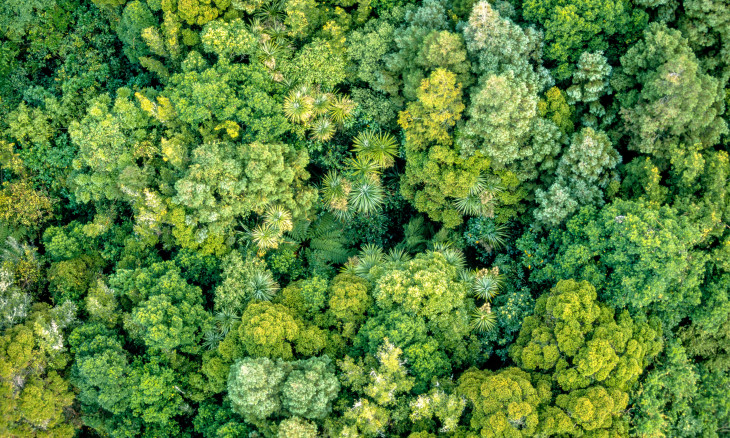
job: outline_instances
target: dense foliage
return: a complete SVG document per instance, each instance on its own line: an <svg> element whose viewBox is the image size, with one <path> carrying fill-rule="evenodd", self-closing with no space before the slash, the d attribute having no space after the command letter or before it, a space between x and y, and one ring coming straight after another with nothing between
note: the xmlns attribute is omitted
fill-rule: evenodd
<svg viewBox="0 0 730 438"><path fill-rule="evenodd" d="M256 437L277 438L356 437L730 437L730 139L726 105L730 104L730 2L719 0L0 0L0 437Z"/></svg>

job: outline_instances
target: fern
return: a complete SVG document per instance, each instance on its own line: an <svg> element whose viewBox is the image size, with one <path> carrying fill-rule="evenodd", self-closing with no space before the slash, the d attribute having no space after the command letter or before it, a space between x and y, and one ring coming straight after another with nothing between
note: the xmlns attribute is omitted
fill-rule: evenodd
<svg viewBox="0 0 730 438"><path fill-rule="evenodd" d="M317 220L313 222L309 221L301 221L296 223L293 229L289 234L292 240L305 248L305 255L310 266L317 266L321 267L325 265L340 264L344 264L352 254L352 251L346 247L347 240L344 235L342 226L331 213L326 213Z"/></svg>

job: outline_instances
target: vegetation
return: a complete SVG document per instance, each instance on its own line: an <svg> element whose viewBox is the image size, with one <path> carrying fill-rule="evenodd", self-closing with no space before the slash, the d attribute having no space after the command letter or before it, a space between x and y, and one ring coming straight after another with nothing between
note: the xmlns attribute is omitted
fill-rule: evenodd
<svg viewBox="0 0 730 438"><path fill-rule="evenodd" d="M729 437L730 433L730 134L730 5L727 0L87 0L0 0L0 437L420 438L531 437Z"/></svg>

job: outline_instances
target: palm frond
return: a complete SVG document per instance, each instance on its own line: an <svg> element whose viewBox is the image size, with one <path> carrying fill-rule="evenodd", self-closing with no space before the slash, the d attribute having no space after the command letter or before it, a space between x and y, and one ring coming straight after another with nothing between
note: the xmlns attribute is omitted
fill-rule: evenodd
<svg viewBox="0 0 730 438"><path fill-rule="evenodd" d="M267 270L261 270L255 272L248 281L247 286L253 299L260 301L270 301L279 289L279 286L273 278L272 274Z"/></svg>
<svg viewBox="0 0 730 438"><path fill-rule="evenodd" d="M280 206L272 206L268 208L264 217L264 223L269 226L282 232L286 232L291 231L293 226L291 213L287 210Z"/></svg>
<svg viewBox="0 0 730 438"><path fill-rule="evenodd" d="M462 252L454 247L448 247L441 251L440 251L443 255L447 262L451 265L457 268L457 272L461 272L466 267L466 261L464 256Z"/></svg>
<svg viewBox="0 0 730 438"><path fill-rule="evenodd" d="M490 301L498 294L502 284L502 280L500 276L489 273L485 275L477 275L472 284L472 291L475 297L486 301Z"/></svg>
<svg viewBox="0 0 730 438"><path fill-rule="evenodd" d="M371 160L376 163L379 167L384 168L390 167L394 162L394 158L398 151L398 146L394 137L388 133L369 129L362 132L354 139L353 146L353 152Z"/></svg>
<svg viewBox="0 0 730 438"><path fill-rule="evenodd" d="M330 116L335 123L342 124L351 117L352 113L355 108L356 104L348 97L338 94L331 100L331 104L328 111Z"/></svg>
<svg viewBox="0 0 730 438"><path fill-rule="evenodd" d="M382 187L378 181L365 181L355 184L352 188L349 199L350 203L355 211L362 214L369 215L378 210L384 201L385 194Z"/></svg>
<svg viewBox="0 0 730 438"><path fill-rule="evenodd" d="M224 335L220 332L212 329L205 332L203 336L202 345L206 350L215 350L218 346L220 342L224 339Z"/></svg>
<svg viewBox="0 0 730 438"><path fill-rule="evenodd" d="M471 329L477 332L482 333L488 332L497 327L497 319L491 310L491 306L487 303L479 308L475 309L471 312L471 324L470 322Z"/></svg>
<svg viewBox="0 0 730 438"><path fill-rule="evenodd" d="M320 117L312 123L310 135L313 140L321 142L325 142L331 140L337 130L334 124L329 118L325 117Z"/></svg>
<svg viewBox="0 0 730 438"><path fill-rule="evenodd" d="M410 254L403 248L397 247L393 247L395 248L391 248L385 256L385 261L387 262L400 263L404 263L408 261L412 258Z"/></svg>
<svg viewBox="0 0 730 438"><path fill-rule="evenodd" d="M293 123L305 123L312 117L313 109L312 98L308 96L306 88L298 88L300 89L291 90L284 100L283 108L285 116Z"/></svg>
<svg viewBox="0 0 730 438"><path fill-rule="evenodd" d="M282 234L280 230L266 223L257 225L253 230L250 231L250 238L257 247L260 253L264 253L269 250L277 248L280 242Z"/></svg>
<svg viewBox="0 0 730 438"><path fill-rule="evenodd" d="M217 327L219 331L223 336L227 335L229 331L233 328L238 321L240 321L240 316L236 312L229 308L225 308L217 312L214 318Z"/></svg>

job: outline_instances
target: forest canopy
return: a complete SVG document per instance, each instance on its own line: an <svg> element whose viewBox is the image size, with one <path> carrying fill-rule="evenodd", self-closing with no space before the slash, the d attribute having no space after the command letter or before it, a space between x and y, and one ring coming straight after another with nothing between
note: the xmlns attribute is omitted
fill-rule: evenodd
<svg viewBox="0 0 730 438"><path fill-rule="evenodd" d="M730 86L730 0L3 0L0 6L0 437L292 438L689 437L730 437Z"/></svg>

